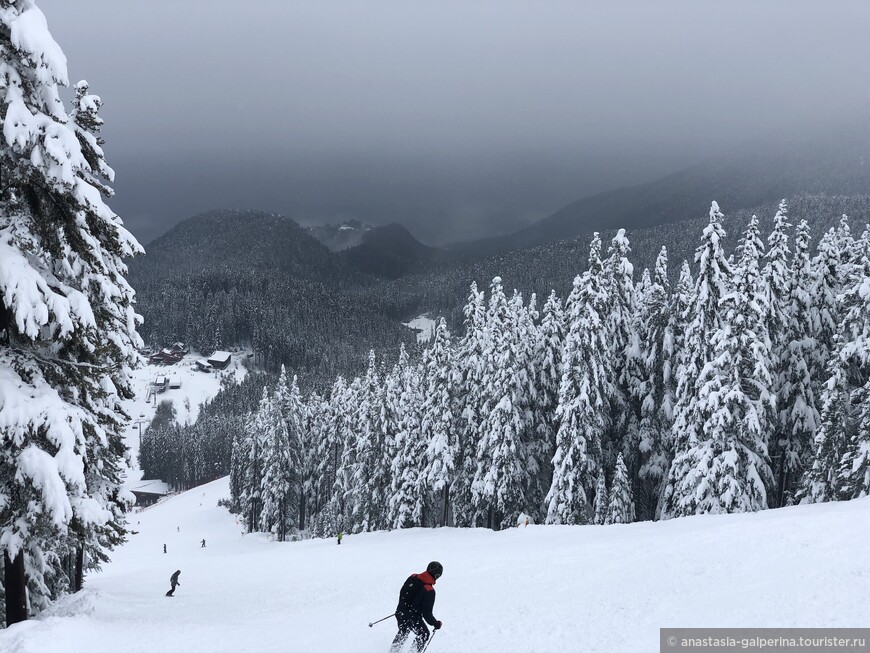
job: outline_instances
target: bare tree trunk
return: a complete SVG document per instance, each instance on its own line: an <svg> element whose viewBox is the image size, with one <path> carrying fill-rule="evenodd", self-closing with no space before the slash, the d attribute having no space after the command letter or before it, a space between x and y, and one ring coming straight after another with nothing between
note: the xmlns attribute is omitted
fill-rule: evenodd
<svg viewBox="0 0 870 653"><path fill-rule="evenodd" d="M10 560L7 550L4 554L4 585L6 609L6 627L27 620L26 582L23 552L19 551L14 560Z"/></svg>
<svg viewBox="0 0 870 653"><path fill-rule="evenodd" d="M286 525L286 515L285 500L283 497L280 502L279 513L279 519L278 540L284 543L286 535L285 531Z"/></svg>
<svg viewBox="0 0 870 653"><path fill-rule="evenodd" d="M252 499L250 504L249 523L249 532L255 532L258 521L257 516L257 499Z"/></svg>
<svg viewBox="0 0 870 653"><path fill-rule="evenodd" d="M84 551L84 545L82 544L76 548L75 565L75 571L73 592L79 592L83 587L83 573Z"/></svg>
<svg viewBox="0 0 870 653"><path fill-rule="evenodd" d="M449 510L449 485L445 484L443 491L442 521L442 526L448 526Z"/></svg>

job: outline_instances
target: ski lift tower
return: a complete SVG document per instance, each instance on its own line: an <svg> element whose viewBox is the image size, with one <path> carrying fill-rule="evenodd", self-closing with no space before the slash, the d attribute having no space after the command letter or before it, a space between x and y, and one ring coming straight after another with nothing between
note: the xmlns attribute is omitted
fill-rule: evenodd
<svg viewBox="0 0 870 653"><path fill-rule="evenodd" d="M140 417L133 422L133 425L138 427L139 431L139 447L141 450L141 444L143 432L142 430L143 426L148 424L150 420Z"/></svg>

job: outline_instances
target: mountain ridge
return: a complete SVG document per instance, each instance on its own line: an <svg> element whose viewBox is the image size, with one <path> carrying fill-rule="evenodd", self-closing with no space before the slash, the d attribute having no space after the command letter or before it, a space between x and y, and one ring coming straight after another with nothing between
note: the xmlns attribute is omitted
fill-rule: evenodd
<svg viewBox="0 0 870 653"><path fill-rule="evenodd" d="M832 141L809 140L797 146L776 146L765 152L740 152L722 157L712 157L645 183L622 187L588 196L566 205L549 216L509 235L452 245L448 250L455 255L483 256L575 238L585 233L616 228L634 228L681 222L697 215L698 207L714 199L733 212L775 202L780 198L799 194L858 195L870 193L870 134L857 133L854 138L841 137Z"/></svg>

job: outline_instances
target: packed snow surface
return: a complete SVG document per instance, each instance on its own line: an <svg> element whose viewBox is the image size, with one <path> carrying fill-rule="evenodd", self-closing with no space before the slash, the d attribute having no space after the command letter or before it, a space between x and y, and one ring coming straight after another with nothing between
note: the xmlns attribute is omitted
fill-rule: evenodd
<svg viewBox="0 0 870 653"><path fill-rule="evenodd" d="M496 533L482 529L423 529L345 536L339 547L334 539L276 543L261 535L243 535L235 518L215 503L229 492L226 478L133 513L131 527L137 531L101 573L88 576L83 592L66 598L42 616L0 632L0 651L11 653L206 653L252 651L259 653L386 653L396 628L392 618L369 629L368 623L392 613L402 581L435 558L446 568L436 587L435 615L444 622L427 653L477 653L595 651L605 653L658 651L658 629L663 626L852 627L870 624L870 549L870 500L796 507L751 514L693 517L658 523L585 527L527 526ZM178 568L182 573L174 598L166 598L170 576Z"/></svg>

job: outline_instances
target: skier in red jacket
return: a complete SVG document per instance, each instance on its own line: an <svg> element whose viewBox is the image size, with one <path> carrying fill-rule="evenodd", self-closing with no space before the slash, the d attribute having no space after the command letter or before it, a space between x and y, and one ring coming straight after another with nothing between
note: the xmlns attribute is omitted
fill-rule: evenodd
<svg viewBox="0 0 870 653"><path fill-rule="evenodd" d="M442 622L433 616L433 611L435 595L434 585L443 572L443 566L438 561L432 561L427 567L426 571L419 574L411 574L400 589L399 602L395 614L398 624L398 632L391 646L391 653L398 653L411 632L415 633L415 641L411 651L421 651L425 645L430 634L424 620L437 630L441 628Z"/></svg>

